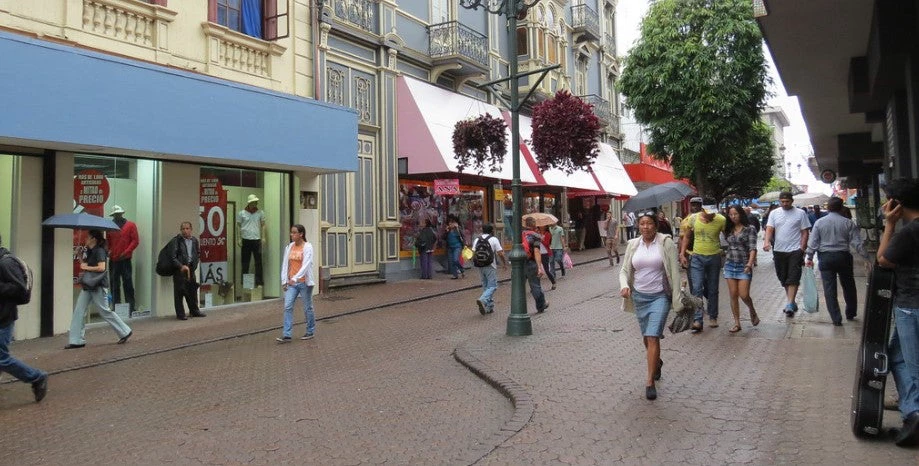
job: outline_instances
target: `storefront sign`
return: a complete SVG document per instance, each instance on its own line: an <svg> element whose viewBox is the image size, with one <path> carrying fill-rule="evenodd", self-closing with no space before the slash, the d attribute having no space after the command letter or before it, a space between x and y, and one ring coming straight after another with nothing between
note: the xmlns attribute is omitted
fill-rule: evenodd
<svg viewBox="0 0 919 466"><path fill-rule="evenodd" d="M105 217L104 206L110 195L110 185L104 174L98 170L82 170L74 175L74 213L84 212L93 215ZM73 283L77 284L77 279L81 272L80 267L85 239L88 234L86 230L73 230Z"/></svg>
<svg viewBox="0 0 919 466"><path fill-rule="evenodd" d="M218 284L222 282L229 281L230 277L227 261L227 233L226 228L227 194L218 178L207 175L202 177L200 181L199 218L200 278L200 284Z"/></svg>
<svg viewBox="0 0 919 466"><path fill-rule="evenodd" d="M444 196L450 195L451 196L460 195L459 179L434 179L434 191L435 195Z"/></svg>

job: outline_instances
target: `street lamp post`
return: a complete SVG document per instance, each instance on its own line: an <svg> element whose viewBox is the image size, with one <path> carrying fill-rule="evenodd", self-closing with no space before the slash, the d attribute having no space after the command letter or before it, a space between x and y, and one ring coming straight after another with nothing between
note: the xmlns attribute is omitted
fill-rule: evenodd
<svg viewBox="0 0 919 466"><path fill-rule="evenodd" d="M560 67L558 65L527 73L523 75L541 74L531 87L530 92L521 100L519 96L519 84L518 65L516 32L518 15L534 5L540 0L460 0L460 7L475 10L482 8L491 14L506 16L508 24L508 46L509 76L477 86L483 89L508 80L510 89L510 101L504 103L509 107L511 114L511 150L513 169L512 191L513 199L513 219L515 232L522 227L522 190L520 177L519 112L520 108L533 93L548 71ZM522 235L515 235L512 249L509 256L511 264L511 310L507 323L506 335L511 336L526 336L532 334L532 325L527 311L525 289L525 266L526 256L522 244ZM494 92L497 97L503 101L498 92Z"/></svg>

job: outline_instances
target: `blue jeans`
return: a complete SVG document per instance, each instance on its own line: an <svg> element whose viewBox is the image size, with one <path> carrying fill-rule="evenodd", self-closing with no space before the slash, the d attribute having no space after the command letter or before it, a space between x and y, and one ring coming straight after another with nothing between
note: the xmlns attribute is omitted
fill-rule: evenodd
<svg viewBox="0 0 919 466"><path fill-rule="evenodd" d="M303 302L306 321L306 335L312 335L315 330L315 319L312 296L313 286L309 286L304 283L298 283L295 285L289 286L285 292L284 297L284 310L283 337L292 337L293 315L293 309L295 301L299 294Z"/></svg>
<svg viewBox="0 0 919 466"><path fill-rule="evenodd" d="M459 263L462 247L450 247L447 251L448 271L455 279L463 270Z"/></svg>
<svg viewBox="0 0 919 466"><path fill-rule="evenodd" d="M903 418L911 413L919 410L919 308L902 308L895 305L893 309L895 324L895 328L889 346L889 353L891 368L899 396L899 409Z"/></svg>
<svg viewBox="0 0 919 466"><path fill-rule="evenodd" d="M94 290L82 290L78 296L73 313L69 334L69 343L76 345L85 344L85 320L90 301L94 302L99 309L99 314L115 331L119 338L123 338L128 335L132 331L117 314L111 311L108 302L107 289L100 287Z"/></svg>
<svg viewBox="0 0 919 466"><path fill-rule="evenodd" d="M5 327L0 327L0 372L6 372L20 380L27 383L32 383L37 381L43 377L45 373L37 369L30 367L19 360L11 356L9 350L9 344L12 340L13 334L14 324L11 323Z"/></svg>
<svg viewBox="0 0 919 466"><path fill-rule="evenodd" d="M531 294L534 298L537 311L540 312L544 310L546 306L545 297L541 287L540 278L538 275L538 266L534 260L527 260L525 264L525 273L529 286Z"/></svg>
<svg viewBox="0 0 919 466"><path fill-rule="evenodd" d="M555 264L558 264L558 270L560 270L563 277L566 273L565 271L563 258L564 254L564 249L552 249L552 257L553 263L552 265L554 270Z"/></svg>
<svg viewBox="0 0 919 466"><path fill-rule="evenodd" d="M552 255L548 254L541 254L541 260L546 275L554 286L556 279L554 269L553 259Z"/></svg>
<svg viewBox="0 0 919 466"><path fill-rule="evenodd" d="M477 267L481 276L483 291L479 299L484 303L486 311L491 312L494 308L494 303L493 296L498 287L497 274L497 269L490 265L483 267Z"/></svg>
<svg viewBox="0 0 919 466"><path fill-rule="evenodd" d="M721 262L721 258L720 254L712 255L706 255L692 254L690 262L690 274L691 292L693 296L704 297L707 302L707 312L710 319L717 319L718 315L718 306ZM696 309L693 321L701 323L703 319L703 310L701 307Z"/></svg>

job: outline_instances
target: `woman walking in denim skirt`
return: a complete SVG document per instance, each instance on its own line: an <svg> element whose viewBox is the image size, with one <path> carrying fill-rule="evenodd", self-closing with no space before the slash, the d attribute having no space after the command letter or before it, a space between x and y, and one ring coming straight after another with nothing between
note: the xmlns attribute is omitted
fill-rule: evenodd
<svg viewBox="0 0 919 466"><path fill-rule="evenodd" d="M312 294L314 283L312 270L313 266L313 246L305 240L305 227L300 224L296 224L291 227L290 232L291 243L286 247L282 263L281 278L284 295L284 309L283 332L282 336L276 339L280 343L287 343L292 340L293 308L298 294L303 302L306 324L305 334L299 339L304 340L312 339L315 331L315 319L313 305Z"/></svg>
<svg viewBox="0 0 919 466"><path fill-rule="evenodd" d="M620 294L624 299L624 310L635 313L643 336L643 343L647 351L646 399L653 400L657 398L655 382L660 379L663 362L660 356L660 340L670 309L678 310L680 274L680 269L677 253L677 248L671 237L658 232L658 221L654 213L649 212L640 214L637 222L639 234L636 238L629 240L619 274Z"/></svg>
<svg viewBox="0 0 919 466"><path fill-rule="evenodd" d="M739 300L743 301L749 310L752 325L757 326L760 321L754 307L750 294L753 266L756 259L756 250L757 232L755 227L750 224L750 220L744 209L738 206L731 206L728 210L728 221L726 225L724 235L728 246L724 268L724 276L727 282L730 298L730 303L735 325L729 332L735 333L741 330L739 314Z"/></svg>

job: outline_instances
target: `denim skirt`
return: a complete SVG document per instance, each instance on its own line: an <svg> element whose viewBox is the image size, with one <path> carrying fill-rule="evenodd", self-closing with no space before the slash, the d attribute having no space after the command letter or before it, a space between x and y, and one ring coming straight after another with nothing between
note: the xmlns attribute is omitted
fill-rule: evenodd
<svg viewBox="0 0 919 466"><path fill-rule="evenodd" d="M728 279L745 280L752 280L752 274L746 273L744 272L745 264L740 262L726 261L724 267L724 278Z"/></svg>
<svg viewBox="0 0 919 466"><path fill-rule="evenodd" d="M638 292L633 289L631 293L637 319L643 336L660 337L663 332L671 306L671 298L664 293L648 294Z"/></svg>

